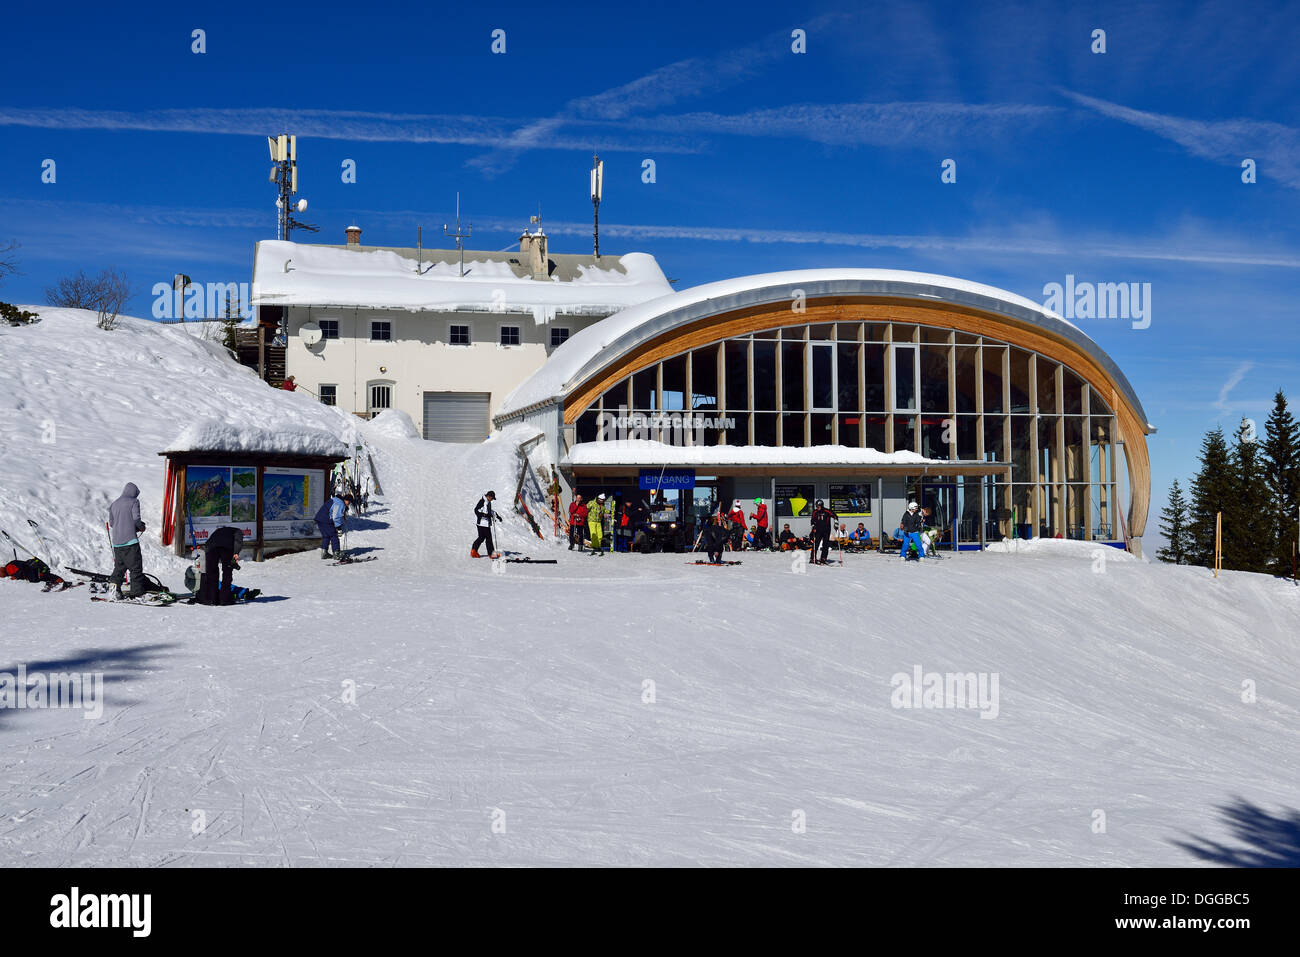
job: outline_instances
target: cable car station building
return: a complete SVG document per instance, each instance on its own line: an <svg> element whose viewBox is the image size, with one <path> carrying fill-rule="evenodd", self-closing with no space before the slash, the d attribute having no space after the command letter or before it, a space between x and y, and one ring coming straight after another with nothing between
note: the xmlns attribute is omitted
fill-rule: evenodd
<svg viewBox="0 0 1300 957"><path fill-rule="evenodd" d="M812 500L824 498L852 529L861 521L875 538L892 533L909 498L930 506L946 547L973 548L1004 538L1061 537L1140 549L1148 512L1150 481L1146 435L1154 432L1130 384L1111 359L1078 328L1029 300L989 286L936 275L876 269L821 269L760 275L702 285L625 309L575 334L505 400L493 421L499 427L520 420L542 428L571 490L649 496L645 489L664 489L684 520L734 500L766 499L773 535L788 522L796 534L806 534Z"/></svg>

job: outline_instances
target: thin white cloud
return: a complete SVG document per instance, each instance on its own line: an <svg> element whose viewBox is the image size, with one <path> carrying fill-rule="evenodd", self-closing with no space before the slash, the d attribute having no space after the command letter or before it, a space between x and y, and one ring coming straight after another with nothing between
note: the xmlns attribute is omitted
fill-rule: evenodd
<svg viewBox="0 0 1300 957"><path fill-rule="evenodd" d="M624 124L631 128L684 133L693 132L722 135L799 138L830 145L870 145L885 146L951 143L956 137L976 133L983 137L1014 131L1062 112L1057 107L1022 104L973 104L934 102L893 102L887 103L800 104L736 114L702 112L637 119Z"/></svg>
<svg viewBox="0 0 1300 957"><path fill-rule="evenodd" d="M1100 114L1151 132L1181 146L1193 155L1219 163L1238 167L1245 158L1256 160L1258 175L1272 178L1290 187L1300 189L1300 130L1273 122L1239 118L1216 121L1204 121L1138 110L1061 88L1061 95Z"/></svg>
<svg viewBox="0 0 1300 957"><path fill-rule="evenodd" d="M1233 406L1228 399L1229 393L1238 385L1253 366L1252 362L1247 361L1239 364L1234 370L1221 388L1214 406L1222 414L1227 414Z"/></svg>
<svg viewBox="0 0 1300 957"><path fill-rule="evenodd" d="M323 110L290 110L274 108L200 108L181 110L124 111L69 108L0 108L0 125L51 129L196 133L231 135L271 135L287 129L304 138L373 142L426 143L496 148L515 144L519 120L499 117L428 114L408 114ZM629 142L625 135L561 134L557 126L536 130L529 145L535 148L574 150L596 147L613 151L649 151L681 154L694 151L692 144L672 137Z"/></svg>

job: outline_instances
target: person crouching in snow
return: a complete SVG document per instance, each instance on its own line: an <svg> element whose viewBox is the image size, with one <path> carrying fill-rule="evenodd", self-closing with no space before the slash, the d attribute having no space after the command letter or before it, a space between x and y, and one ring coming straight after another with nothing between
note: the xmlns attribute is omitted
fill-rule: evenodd
<svg viewBox="0 0 1300 957"><path fill-rule="evenodd" d="M500 554L495 550L492 535L492 526L494 522L500 521L501 517L495 514L492 507L495 500L495 491L488 491L483 495L475 506L474 513L477 524L477 536L471 547L471 557L476 558L482 557L478 551L478 545L486 544L488 556L493 559L499 558Z"/></svg>
<svg viewBox="0 0 1300 957"><path fill-rule="evenodd" d="M902 533L902 542L900 550L900 558L906 559L910 542L915 545L919 559L925 559L925 547L921 537L924 521L916 501L911 501L900 522L900 529Z"/></svg>
<svg viewBox="0 0 1300 957"><path fill-rule="evenodd" d="M603 533L605 517L610 508L606 503L606 497L605 493L600 493L594 501L589 504L587 518L590 543L593 554L603 554L602 546L603 542Z"/></svg>
<svg viewBox="0 0 1300 957"><path fill-rule="evenodd" d="M710 523L703 532L703 542L710 563L719 564L723 562L723 552L729 541L729 531L723 526L721 516L713 516Z"/></svg>
<svg viewBox="0 0 1300 957"><path fill-rule="evenodd" d="M145 582L142 564L142 556L138 535L147 528L141 518L138 487L133 483L127 482L119 498L110 505L108 515L109 532L114 558L114 567L110 578L118 598L123 597L122 588L124 575L129 572L130 583L128 597L138 598L145 593Z"/></svg>
<svg viewBox="0 0 1300 957"><path fill-rule="evenodd" d="M233 580L233 570L239 568L239 556L243 543L243 531L235 526L222 526L214 531L204 544L205 561L201 587L196 600L199 605L229 605L234 603Z"/></svg>
<svg viewBox="0 0 1300 957"><path fill-rule="evenodd" d="M342 532L348 505L344 497L336 494L326 500L314 516L322 537L322 559L341 556L339 534ZM334 547L331 554L331 543Z"/></svg>

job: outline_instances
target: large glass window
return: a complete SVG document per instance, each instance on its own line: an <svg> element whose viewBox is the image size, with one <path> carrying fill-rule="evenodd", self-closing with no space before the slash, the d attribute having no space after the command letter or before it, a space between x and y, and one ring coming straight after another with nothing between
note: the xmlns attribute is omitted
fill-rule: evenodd
<svg viewBox="0 0 1300 957"><path fill-rule="evenodd" d="M776 396L776 353L777 345L774 341L756 340L753 347L753 374L754 406L756 410L765 410L774 411L778 408Z"/></svg>
<svg viewBox="0 0 1300 957"><path fill-rule="evenodd" d="M920 351L920 372L921 412L946 413L951 412L949 400L949 358L950 348L942 345L924 345Z"/></svg>
<svg viewBox="0 0 1300 957"><path fill-rule="evenodd" d="M975 347L956 347L955 354L955 385L956 411L960 413L974 413L978 411L976 390L978 351Z"/></svg>
<svg viewBox="0 0 1300 957"><path fill-rule="evenodd" d="M1063 389L1062 397L1063 403L1063 412L1068 415L1077 415L1083 412L1082 396L1084 384L1078 376L1067 368L1062 367Z"/></svg>
<svg viewBox="0 0 1300 957"><path fill-rule="evenodd" d="M1033 461L1032 454L1033 432L1035 421L1033 416L1017 415L1011 417L1011 444L1012 482L1021 482L1033 479Z"/></svg>
<svg viewBox="0 0 1300 957"><path fill-rule="evenodd" d="M810 416L810 445L833 445L833 425L834 415L827 413L815 413Z"/></svg>
<svg viewBox="0 0 1300 957"><path fill-rule="evenodd" d="M811 395L811 408L830 410L835 409L835 386L834 345L814 343L808 346Z"/></svg>
<svg viewBox="0 0 1300 957"><path fill-rule="evenodd" d="M860 444L861 426L861 413L856 413L838 415L838 445L857 448Z"/></svg>
<svg viewBox="0 0 1300 957"><path fill-rule="evenodd" d="M946 460L951 458L949 440L952 430L952 419L948 417L940 418L933 416L922 416L921 443L921 454L927 458Z"/></svg>
<svg viewBox="0 0 1300 957"><path fill-rule="evenodd" d="M1030 365L1034 356L1013 346L1010 350L1010 411L1014 413L1026 413L1031 411L1030 400Z"/></svg>
<svg viewBox="0 0 1300 957"><path fill-rule="evenodd" d="M725 402L728 410L748 410L750 406L748 394L748 350L749 344L747 340L729 340L724 345L725 365Z"/></svg>
<svg viewBox="0 0 1300 957"><path fill-rule="evenodd" d="M863 345L863 354L865 370L865 382L864 409L870 412L886 412L885 395L885 364L886 346L878 344Z"/></svg>
<svg viewBox="0 0 1300 957"><path fill-rule="evenodd" d="M916 373L916 347L895 345L893 349L894 353L894 410L899 411L916 411L918 403Z"/></svg>
<svg viewBox="0 0 1300 957"><path fill-rule="evenodd" d="M801 410L805 409L804 388L804 344L800 342L781 342L782 377L782 410Z"/></svg>
<svg viewBox="0 0 1300 957"><path fill-rule="evenodd" d="M777 413L759 412L753 415L754 439L754 444L758 446L777 446Z"/></svg>
<svg viewBox="0 0 1300 957"><path fill-rule="evenodd" d="M657 365L632 375L632 409L639 411L648 411L657 409Z"/></svg>
<svg viewBox="0 0 1300 957"><path fill-rule="evenodd" d="M807 445L805 434L805 423L808 416L804 413L784 413L781 417L782 438L780 443L785 446L803 447Z"/></svg>
<svg viewBox="0 0 1300 957"><path fill-rule="evenodd" d="M955 427L957 451L957 458L964 461L970 461L978 459L979 417L974 415L958 415L955 421Z"/></svg>
<svg viewBox="0 0 1300 957"><path fill-rule="evenodd" d="M698 410L718 410L717 346L709 346L695 350L691 354L692 388L692 399L691 408Z"/></svg>
<svg viewBox="0 0 1300 957"><path fill-rule="evenodd" d="M986 344L982 347L983 361L983 413L1006 413L1003 401L1003 366L1007 351L1005 347L997 347Z"/></svg>
<svg viewBox="0 0 1300 957"><path fill-rule="evenodd" d="M1038 355L1037 360L1037 411L1041 414L1057 414L1057 393L1055 377L1057 364Z"/></svg>
<svg viewBox="0 0 1300 957"><path fill-rule="evenodd" d="M840 343L837 348L837 408L844 411L858 410L862 408L859 400L858 361L859 352L862 347L854 343Z"/></svg>
<svg viewBox="0 0 1300 957"><path fill-rule="evenodd" d="M1055 483L1060 482L1060 448L1057 436L1059 417L1043 415L1038 418L1038 476L1042 481Z"/></svg>
<svg viewBox="0 0 1300 957"><path fill-rule="evenodd" d="M905 415L897 415L893 417L894 441L894 451L916 451L916 433L915 416Z"/></svg>
<svg viewBox="0 0 1300 957"><path fill-rule="evenodd" d="M863 446L884 452L886 446L886 439L887 417L883 415L867 415L862 423L863 437Z"/></svg>
<svg viewBox="0 0 1300 957"><path fill-rule="evenodd" d="M662 367L663 409L668 410L680 410L686 408L686 379L687 361L685 356L677 356L664 361Z"/></svg>
<svg viewBox="0 0 1300 957"><path fill-rule="evenodd" d="M1008 462L1007 454L1004 448L1004 441L1006 433L1005 422L1005 417L1000 415L985 415L983 419L984 423L984 460L990 462Z"/></svg>

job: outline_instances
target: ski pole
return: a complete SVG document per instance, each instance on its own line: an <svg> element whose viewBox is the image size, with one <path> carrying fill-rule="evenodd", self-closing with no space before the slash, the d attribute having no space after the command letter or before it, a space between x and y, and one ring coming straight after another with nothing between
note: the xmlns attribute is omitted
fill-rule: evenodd
<svg viewBox="0 0 1300 957"><path fill-rule="evenodd" d="M0 528L0 535L3 535L11 544L17 548L23 548L24 553L29 555L31 557L40 560L37 556L24 546L19 543L14 539L7 532Z"/></svg>
<svg viewBox="0 0 1300 957"><path fill-rule="evenodd" d="M57 566L52 561L52 553L44 541L40 534L38 524L33 520L27 519L28 524L34 531L41 546L46 552L50 556L51 560L47 561L47 566L52 569Z"/></svg>

